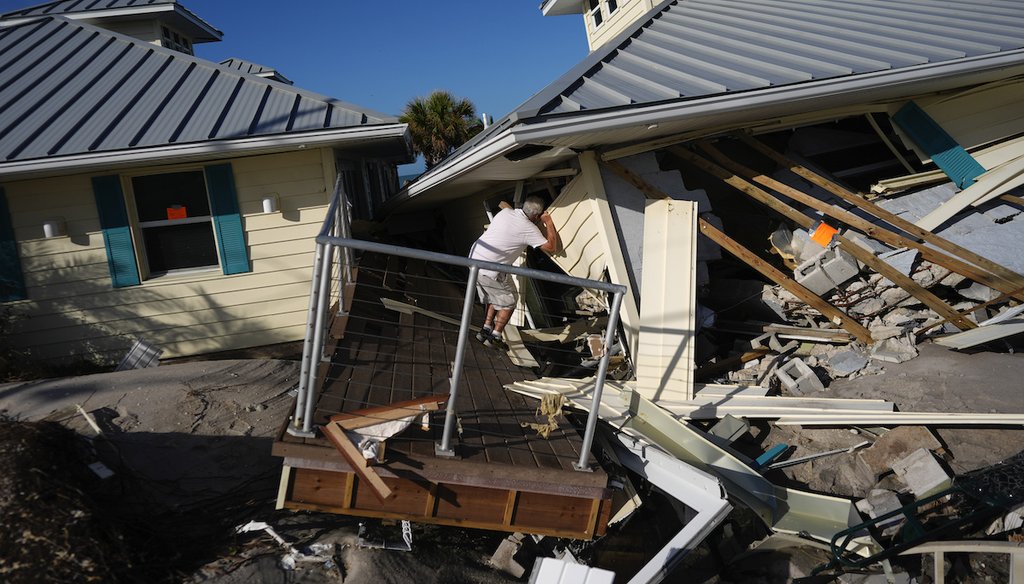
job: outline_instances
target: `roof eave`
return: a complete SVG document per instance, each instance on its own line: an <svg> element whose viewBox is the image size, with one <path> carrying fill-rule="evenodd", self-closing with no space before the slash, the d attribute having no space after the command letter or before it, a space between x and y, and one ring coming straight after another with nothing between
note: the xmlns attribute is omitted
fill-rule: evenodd
<svg viewBox="0 0 1024 584"><path fill-rule="evenodd" d="M158 146L154 147L81 154L40 159L22 160L0 164L0 181L20 180L44 176L66 175L102 169L111 169L156 163L163 164L227 158L243 155L257 155L292 150L333 146L362 141L391 139L403 141L406 150L410 150L411 141L406 123L351 127L281 135L257 136L238 139Z"/></svg>
<svg viewBox="0 0 1024 584"><path fill-rule="evenodd" d="M108 18L113 18L150 15L164 13L171 13L185 20L201 33L193 37L193 41L199 43L220 41L223 37L223 32L215 28L181 5L176 3L150 5L63 13L55 15L36 15L6 19L0 22L0 26L12 26L48 16L58 16L74 20L93 21Z"/></svg>
<svg viewBox="0 0 1024 584"><path fill-rule="evenodd" d="M544 0L539 7L544 16L555 16L577 14L582 14L583 10L583 4L582 0Z"/></svg>

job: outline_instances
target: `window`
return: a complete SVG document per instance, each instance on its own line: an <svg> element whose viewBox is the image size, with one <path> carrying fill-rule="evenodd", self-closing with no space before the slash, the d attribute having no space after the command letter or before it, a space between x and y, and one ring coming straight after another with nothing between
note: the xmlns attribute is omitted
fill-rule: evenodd
<svg viewBox="0 0 1024 584"><path fill-rule="evenodd" d="M135 177L131 179L136 213L143 247L141 255L146 258L150 275L159 275L175 271L218 266L218 254L204 173L200 171L188 171Z"/></svg>
<svg viewBox="0 0 1024 584"><path fill-rule="evenodd" d="M165 26L161 26L162 40L161 45L187 54L193 55L190 40L184 35Z"/></svg>
<svg viewBox="0 0 1024 584"><path fill-rule="evenodd" d="M206 165L202 170L186 170L150 175L141 175L124 180L119 174L92 177L92 182L113 288L141 285L143 275L160 275L168 272L219 267L224 275L244 274L252 271L231 163ZM122 186L129 183L132 191L126 196ZM142 258L147 265L141 270L137 258Z"/></svg>
<svg viewBox="0 0 1024 584"><path fill-rule="evenodd" d="M617 9L617 1L615 0L607 0L607 10L609 15L613 14Z"/></svg>
<svg viewBox="0 0 1024 584"><path fill-rule="evenodd" d="M603 21L603 16L601 10L600 0L588 0L589 10L589 14L592 20L593 26L595 28L601 25Z"/></svg>

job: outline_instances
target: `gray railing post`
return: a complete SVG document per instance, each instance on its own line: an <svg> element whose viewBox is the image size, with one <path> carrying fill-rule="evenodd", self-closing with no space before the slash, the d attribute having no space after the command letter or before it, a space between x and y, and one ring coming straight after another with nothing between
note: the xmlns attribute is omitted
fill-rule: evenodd
<svg viewBox="0 0 1024 584"><path fill-rule="evenodd" d="M599 414L604 383L607 373L611 350L619 318L619 312L623 296L623 292L615 292L609 314L608 327L605 334L604 345L604 353L599 365L595 383L591 407L587 420L579 461L575 466L578 471L589 471L589 456L596 430Z"/></svg>
<svg viewBox="0 0 1024 584"><path fill-rule="evenodd" d="M446 412L444 427L440 446L436 448L436 453L441 456L455 456L454 451L450 444L451 434L454 428L456 415L456 408L455 404L463 366L464 356L469 331L478 275L479 267L474 265L470 268L463 308L452 378Z"/></svg>
<svg viewBox="0 0 1024 584"><path fill-rule="evenodd" d="M307 399L311 399L309 392L309 379L312 374L313 345L315 334L315 326L320 288L319 283L322 267L324 244L318 243L315 250L309 305L307 315L307 326L304 336L299 383L297 389L296 406L292 423L288 429L289 433L296 434L306 431L300 429L299 423L304 421L305 404Z"/></svg>
<svg viewBox="0 0 1024 584"><path fill-rule="evenodd" d="M303 418L303 433L312 433L312 418L316 401L315 396L316 372L323 357L324 331L328 308L330 277L334 254L334 245L326 244L324 249L319 280L319 289L313 338L313 343L308 361L310 371L307 378L305 412Z"/></svg>

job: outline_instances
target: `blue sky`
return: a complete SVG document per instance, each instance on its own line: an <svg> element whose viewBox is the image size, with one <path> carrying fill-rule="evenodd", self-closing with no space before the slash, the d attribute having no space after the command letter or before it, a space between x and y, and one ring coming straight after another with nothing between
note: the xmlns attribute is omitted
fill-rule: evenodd
<svg viewBox="0 0 1024 584"><path fill-rule="evenodd" d="M441 88L473 101L479 113L487 113L497 120L563 74L588 54L582 16L542 16L538 0L397 0L393 1L313 0L179 0L185 6L225 34L222 42L196 45L196 56L217 62L233 56L275 68L300 87L397 116L409 100ZM43 3L39 1L0 0L0 13Z"/></svg>

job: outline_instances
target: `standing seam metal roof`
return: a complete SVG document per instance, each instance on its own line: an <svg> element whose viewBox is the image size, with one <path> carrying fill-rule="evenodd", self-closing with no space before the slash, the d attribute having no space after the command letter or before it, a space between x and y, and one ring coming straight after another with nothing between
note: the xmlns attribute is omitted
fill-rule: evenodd
<svg viewBox="0 0 1024 584"><path fill-rule="evenodd" d="M51 16L0 29L0 163L76 154L340 128L365 125L398 123L396 118L230 68L63 17Z"/></svg>
<svg viewBox="0 0 1024 584"><path fill-rule="evenodd" d="M517 109L518 118L699 97L921 65L1024 48L1024 4L1017 0L734 0L670 0L657 7L641 23L589 56L582 64Z"/></svg>

